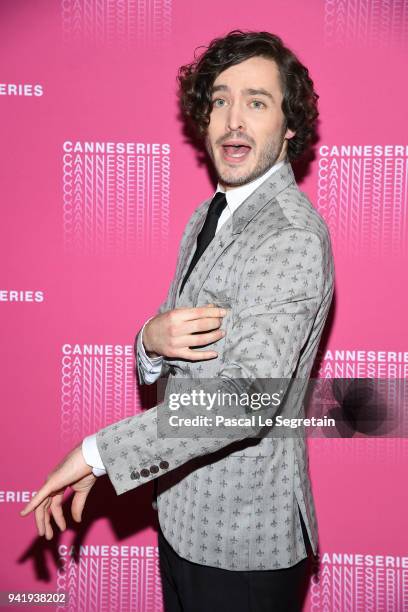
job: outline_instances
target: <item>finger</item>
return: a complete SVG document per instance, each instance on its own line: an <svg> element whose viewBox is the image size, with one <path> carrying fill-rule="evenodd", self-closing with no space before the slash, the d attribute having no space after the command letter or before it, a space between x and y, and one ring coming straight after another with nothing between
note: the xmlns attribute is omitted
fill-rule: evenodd
<svg viewBox="0 0 408 612"><path fill-rule="evenodd" d="M51 516L49 510L49 508L51 504L51 498L48 503L45 505L44 510L44 517L45 533L45 537L47 540L51 540L53 536L53 530L51 524Z"/></svg>
<svg viewBox="0 0 408 612"><path fill-rule="evenodd" d="M194 335L180 337L177 341L180 344L181 348L186 348L194 346L204 346L208 344L213 343L219 340L224 337L226 332L221 329L217 329L217 330L205 333L198 333Z"/></svg>
<svg viewBox="0 0 408 612"><path fill-rule="evenodd" d="M200 318L209 317L211 318L216 317L224 317L228 312L228 308L219 307L215 305L210 305L212 306L195 307L196 314L196 318Z"/></svg>
<svg viewBox="0 0 408 612"><path fill-rule="evenodd" d="M192 335L186 335L174 338L169 343L169 347L165 354L171 359L186 358L191 358L191 352L189 357L186 357L186 351L189 351L190 347L204 347L217 341L225 336L225 332L226 331L219 329L212 332ZM218 353L212 350L209 353L208 358L216 357ZM196 360L203 359L204 351L200 351L199 355L194 359Z"/></svg>
<svg viewBox="0 0 408 612"><path fill-rule="evenodd" d="M227 314L228 310L223 308L218 307L214 305L209 306L203 306L183 309L184 311L183 316L184 320L193 320L198 318L211 317L209 318L218 317L223 317Z"/></svg>
<svg viewBox="0 0 408 612"><path fill-rule="evenodd" d="M62 504L64 492L61 492L53 497L53 500L50 507L51 512L54 519L57 525L62 532L66 529L66 523L65 518L63 512Z"/></svg>
<svg viewBox="0 0 408 612"><path fill-rule="evenodd" d="M61 462L53 473L49 477L43 486L20 513L21 516L25 516L35 509L47 497L53 493L58 492L67 486L88 474L93 470L84 462L80 445L70 452Z"/></svg>
<svg viewBox="0 0 408 612"><path fill-rule="evenodd" d="M48 483L46 483L32 498L30 501L20 513L21 516L25 516L37 508L49 495L51 491Z"/></svg>
<svg viewBox="0 0 408 612"><path fill-rule="evenodd" d="M38 533L41 537L45 535L45 518L44 516L46 500L36 507L34 514Z"/></svg>
<svg viewBox="0 0 408 612"><path fill-rule="evenodd" d="M76 522L80 522L82 518L82 514L83 510L89 490L87 491L82 491L76 492L72 501L71 509L71 513L73 518Z"/></svg>
<svg viewBox="0 0 408 612"><path fill-rule="evenodd" d="M186 348L179 351L180 358L194 361L198 361L202 360L211 359L218 357L218 353L215 351L196 350L192 350L188 348Z"/></svg>
<svg viewBox="0 0 408 612"><path fill-rule="evenodd" d="M206 317L206 318L197 319L185 322L183 325L183 332L186 334L191 334L210 331L217 329L219 329L222 324L223 320L222 318L210 318Z"/></svg>

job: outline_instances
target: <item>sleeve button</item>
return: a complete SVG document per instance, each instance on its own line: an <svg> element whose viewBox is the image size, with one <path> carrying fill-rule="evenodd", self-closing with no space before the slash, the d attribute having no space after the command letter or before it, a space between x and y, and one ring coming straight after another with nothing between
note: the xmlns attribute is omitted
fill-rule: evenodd
<svg viewBox="0 0 408 612"><path fill-rule="evenodd" d="M169 463L166 461L162 461L159 463L159 467L162 469L167 469L169 467Z"/></svg>
<svg viewBox="0 0 408 612"><path fill-rule="evenodd" d="M156 465L152 465L150 468L150 472L154 474L158 472L159 471L159 467Z"/></svg>
<svg viewBox="0 0 408 612"><path fill-rule="evenodd" d="M148 469L144 468L140 471L141 476L146 477L150 475L150 471Z"/></svg>
<svg viewBox="0 0 408 612"><path fill-rule="evenodd" d="M132 471L130 475L130 478L133 480L139 479L140 477L140 475L138 471Z"/></svg>

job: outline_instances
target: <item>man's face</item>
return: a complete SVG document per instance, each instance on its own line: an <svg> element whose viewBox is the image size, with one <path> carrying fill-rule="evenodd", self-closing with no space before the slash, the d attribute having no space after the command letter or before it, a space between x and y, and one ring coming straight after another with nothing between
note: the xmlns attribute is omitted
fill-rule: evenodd
<svg viewBox="0 0 408 612"><path fill-rule="evenodd" d="M226 189L247 183L262 175L266 170L286 156L287 140L294 136L294 132L285 128L284 116L281 107L283 95L281 90L277 65L272 59L256 56L228 68L218 75L213 84L212 100L213 104L205 140L205 146L215 166L220 182Z"/></svg>

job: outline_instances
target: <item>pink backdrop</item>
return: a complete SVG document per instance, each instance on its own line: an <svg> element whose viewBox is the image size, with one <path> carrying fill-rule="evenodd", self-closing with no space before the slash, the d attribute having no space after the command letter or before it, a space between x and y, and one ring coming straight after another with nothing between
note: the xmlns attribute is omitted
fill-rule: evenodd
<svg viewBox="0 0 408 612"><path fill-rule="evenodd" d="M135 333L163 300L172 277L182 230L193 210L214 191L208 173L183 135L176 108L176 68L192 59L194 49L235 28L271 31L281 36L309 68L320 97L321 120L315 158L300 185L330 225L336 268L336 295L320 355L320 376L406 378L408 366L406 315L408 141L406 119L406 74L408 35L408 6L406 0L260 0L249 3L207 1L204 5L186 0L2 0L0 7L1 207L0 241L2 268L0 285L3 434L0 449L1 591L69 591L69 610L162 610L151 484L118 497L107 478L99 480L85 509L84 520L50 542L37 538L33 517L22 519L18 513L58 461L86 435L154 403L154 390L137 389L132 348ZM359 439L310 440L310 464L320 532L319 571L311 583L305 610L408 611L407 446L406 439Z"/></svg>

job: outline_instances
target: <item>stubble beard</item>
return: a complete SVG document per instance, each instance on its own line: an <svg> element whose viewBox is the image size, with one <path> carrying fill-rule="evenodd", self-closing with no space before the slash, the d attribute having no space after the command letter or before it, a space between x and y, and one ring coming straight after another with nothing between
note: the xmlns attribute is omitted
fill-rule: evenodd
<svg viewBox="0 0 408 612"><path fill-rule="evenodd" d="M231 188L240 186L250 182L256 179L266 172L270 167L276 163L282 151L284 140L283 133L279 138L269 141L265 147L261 151L257 162L255 168L248 172L238 176L234 176L234 171L232 168L230 172L224 170L216 160L207 134L205 138L205 143L206 149L212 161L218 177L219 182L226 186Z"/></svg>

